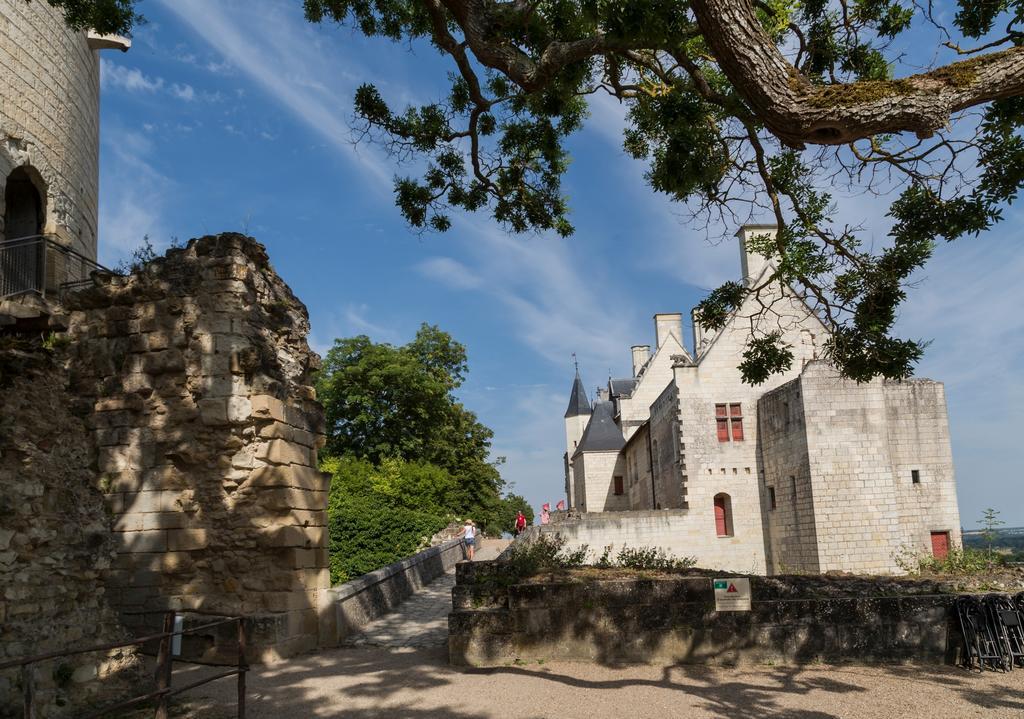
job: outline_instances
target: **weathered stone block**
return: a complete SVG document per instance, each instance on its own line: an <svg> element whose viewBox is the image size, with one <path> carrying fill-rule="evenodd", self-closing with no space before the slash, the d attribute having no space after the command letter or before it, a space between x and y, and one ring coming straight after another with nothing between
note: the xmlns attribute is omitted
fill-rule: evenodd
<svg viewBox="0 0 1024 719"><path fill-rule="evenodd" d="M331 476L313 468L299 465L282 466L278 465L257 468L250 473L247 483L248 486L259 487L292 487L305 490L326 491L329 487Z"/></svg>
<svg viewBox="0 0 1024 719"><path fill-rule="evenodd" d="M171 551L188 551L202 549L208 546L209 542L207 529L174 529L167 531L167 548Z"/></svg>
<svg viewBox="0 0 1024 719"><path fill-rule="evenodd" d="M295 464L306 465L309 461L309 453L303 448L280 439L275 439L265 443L257 452L256 458L275 464Z"/></svg>
<svg viewBox="0 0 1024 719"><path fill-rule="evenodd" d="M260 505L270 509L282 511L292 509L314 510L326 507L326 492L313 492L305 490L274 488L260 491L257 496L257 500Z"/></svg>
<svg viewBox="0 0 1024 719"><path fill-rule="evenodd" d="M204 425L217 426L229 424L227 398L207 398L199 400L200 417Z"/></svg>
<svg viewBox="0 0 1024 719"><path fill-rule="evenodd" d="M269 395L255 395L251 398L252 404L252 412L254 417L273 419L280 422L286 422L285 406L283 402L276 398Z"/></svg>

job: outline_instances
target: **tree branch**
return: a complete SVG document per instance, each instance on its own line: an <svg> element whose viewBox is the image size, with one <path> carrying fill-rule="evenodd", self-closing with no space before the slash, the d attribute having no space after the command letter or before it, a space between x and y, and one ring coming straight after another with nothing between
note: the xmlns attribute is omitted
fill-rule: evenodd
<svg viewBox="0 0 1024 719"><path fill-rule="evenodd" d="M786 144L797 148L807 144L845 144L877 134L908 131L925 138L946 125L956 111L998 99L1024 94L1024 47L1017 47L946 65L932 71L893 81L864 81L814 86L788 62L760 24L750 0L692 0L691 5L702 33L726 76L770 131Z"/></svg>

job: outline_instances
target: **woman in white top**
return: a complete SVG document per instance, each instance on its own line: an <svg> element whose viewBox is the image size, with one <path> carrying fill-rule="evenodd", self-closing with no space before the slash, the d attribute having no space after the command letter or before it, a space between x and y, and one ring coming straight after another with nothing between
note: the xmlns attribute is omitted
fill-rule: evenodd
<svg viewBox="0 0 1024 719"><path fill-rule="evenodd" d="M471 519L466 519L465 524L460 532L459 536L464 538L465 544L467 548L468 558L471 562L473 560L475 551L475 542L477 530L474 523Z"/></svg>

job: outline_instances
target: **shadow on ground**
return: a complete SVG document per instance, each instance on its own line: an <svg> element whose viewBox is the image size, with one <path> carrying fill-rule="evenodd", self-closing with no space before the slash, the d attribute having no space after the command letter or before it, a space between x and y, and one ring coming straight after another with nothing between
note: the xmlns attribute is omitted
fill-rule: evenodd
<svg viewBox="0 0 1024 719"><path fill-rule="evenodd" d="M987 717L1018 717L1024 714L1024 673L974 675L954 667L824 665L727 668L692 666L651 667L645 666L602 667L576 663L536 664L481 670L457 670L447 665L445 649L402 649L379 647L355 647L302 657L288 663L260 668L250 676L249 719L285 719L289 717L408 717L412 719L505 719L511 713L519 719L556 716L565 717L675 716L698 717L821 719L894 716L901 708L904 716L957 717L983 714ZM182 716L221 718L233 715L235 690L232 682L197 689ZM183 684L207 669L182 671Z"/></svg>

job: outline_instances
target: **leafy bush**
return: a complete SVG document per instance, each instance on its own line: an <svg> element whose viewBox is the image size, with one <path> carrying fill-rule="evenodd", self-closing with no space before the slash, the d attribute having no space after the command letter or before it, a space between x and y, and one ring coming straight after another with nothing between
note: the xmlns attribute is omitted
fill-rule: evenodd
<svg viewBox="0 0 1024 719"><path fill-rule="evenodd" d="M330 563L332 584L340 583L408 557L427 545L431 536L447 525L452 515L445 507L448 497L455 489L455 483L444 470L429 464L388 459L377 466L368 461L344 457L323 459L321 469L332 474L328 511Z"/></svg>
<svg viewBox="0 0 1024 719"><path fill-rule="evenodd" d="M369 496L332 497L329 513L330 565L332 584L338 584L412 555L427 545L431 536L447 525L447 518L428 512L418 511L403 507L389 507Z"/></svg>
<svg viewBox="0 0 1024 719"><path fill-rule="evenodd" d="M545 570L565 569L584 566L589 549L586 544L571 552L565 549L566 540L560 534L550 535L542 534L532 540L514 543L507 558L514 574L521 577L529 576Z"/></svg>
<svg viewBox="0 0 1024 719"><path fill-rule="evenodd" d="M945 558L937 558L928 553L904 547L894 556L898 567L911 574L929 574L966 575L982 574L1002 565L1004 560L999 554L990 555L987 551L969 548L963 549L955 547L950 548Z"/></svg>
<svg viewBox="0 0 1024 719"><path fill-rule="evenodd" d="M623 547L616 556L615 564L620 567L645 570L665 571L686 569L695 566L696 562L695 558L689 557L678 558L661 548L642 547L636 548Z"/></svg>

